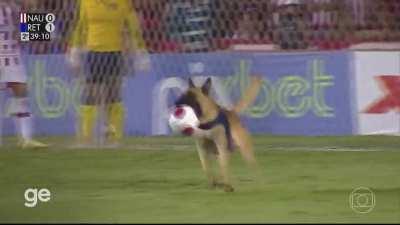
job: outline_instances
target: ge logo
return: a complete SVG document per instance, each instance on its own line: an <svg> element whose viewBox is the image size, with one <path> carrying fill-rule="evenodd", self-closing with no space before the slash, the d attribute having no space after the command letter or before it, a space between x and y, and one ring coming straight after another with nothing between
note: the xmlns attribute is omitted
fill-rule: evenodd
<svg viewBox="0 0 400 225"><path fill-rule="evenodd" d="M25 201L24 205L27 207L31 208L36 206L38 203L38 201L42 202L46 202L50 201L51 195L50 191L47 189L46 188L42 189L28 188L30 189L25 190L24 197L25 197Z"/></svg>
<svg viewBox="0 0 400 225"><path fill-rule="evenodd" d="M53 23L55 20L55 15L52 13L48 13L47 15L46 13L45 19L47 23Z"/></svg>
<svg viewBox="0 0 400 225"><path fill-rule="evenodd" d="M362 187L354 189L351 193L349 199L350 203L350 207L356 212L361 213L368 213L372 211L375 206L376 202L375 201L375 196L371 189L370 189L366 187Z"/></svg>

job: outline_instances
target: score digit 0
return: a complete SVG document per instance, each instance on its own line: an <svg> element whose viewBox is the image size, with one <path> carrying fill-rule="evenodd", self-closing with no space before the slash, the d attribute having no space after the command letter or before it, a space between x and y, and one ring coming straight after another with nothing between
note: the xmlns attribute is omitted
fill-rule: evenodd
<svg viewBox="0 0 400 225"><path fill-rule="evenodd" d="M45 19L47 23L53 23L55 20L55 15L52 13L48 13L47 15L46 13Z"/></svg>

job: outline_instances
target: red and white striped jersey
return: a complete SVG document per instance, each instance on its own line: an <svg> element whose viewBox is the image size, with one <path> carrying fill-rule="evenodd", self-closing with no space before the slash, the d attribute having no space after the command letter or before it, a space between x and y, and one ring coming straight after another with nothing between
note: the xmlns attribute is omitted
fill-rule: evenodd
<svg viewBox="0 0 400 225"><path fill-rule="evenodd" d="M20 51L18 27L17 25L19 21L18 12L19 11L18 6L12 3L8 2L0 2L0 67L9 66L14 66L19 65L21 60Z"/></svg>

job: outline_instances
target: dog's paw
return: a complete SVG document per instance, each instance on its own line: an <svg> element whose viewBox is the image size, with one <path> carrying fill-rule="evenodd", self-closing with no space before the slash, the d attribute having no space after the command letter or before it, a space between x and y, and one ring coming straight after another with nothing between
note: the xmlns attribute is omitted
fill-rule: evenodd
<svg viewBox="0 0 400 225"><path fill-rule="evenodd" d="M209 183L209 187L210 189L223 188L224 186L224 184L215 180L214 180Z"/></svg>
<svg viewBox="0 0 400 225"><path fill-rule="evenodd" d="M208 185L208 188L212 190L216 189L217 187L217 186L214 182L210 182Z"/></svg>
<svg viewBox="0 0 400 225"><path fill-rule="evenodd" d="M228 184L224 184L223 188L225 192L234 192L234 188L232 186Z"/></svg>

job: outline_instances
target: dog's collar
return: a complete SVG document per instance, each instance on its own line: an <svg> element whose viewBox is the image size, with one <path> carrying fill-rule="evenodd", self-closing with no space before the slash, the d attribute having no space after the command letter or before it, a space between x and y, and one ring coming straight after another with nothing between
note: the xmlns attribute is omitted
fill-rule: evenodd
<svg viewBox="0 0 400 225"><path fill-rule="evenodd" d="M225 133L227 140L228 149L232 151L233 149L233 143L231 134L231 130L229 122L225 112L224 111L220 109L215 119L211 121L204 123L200 124L199 127L200 129L207 130L211 129L216 126L218 125L222 125L224 127Z"/></svg>

